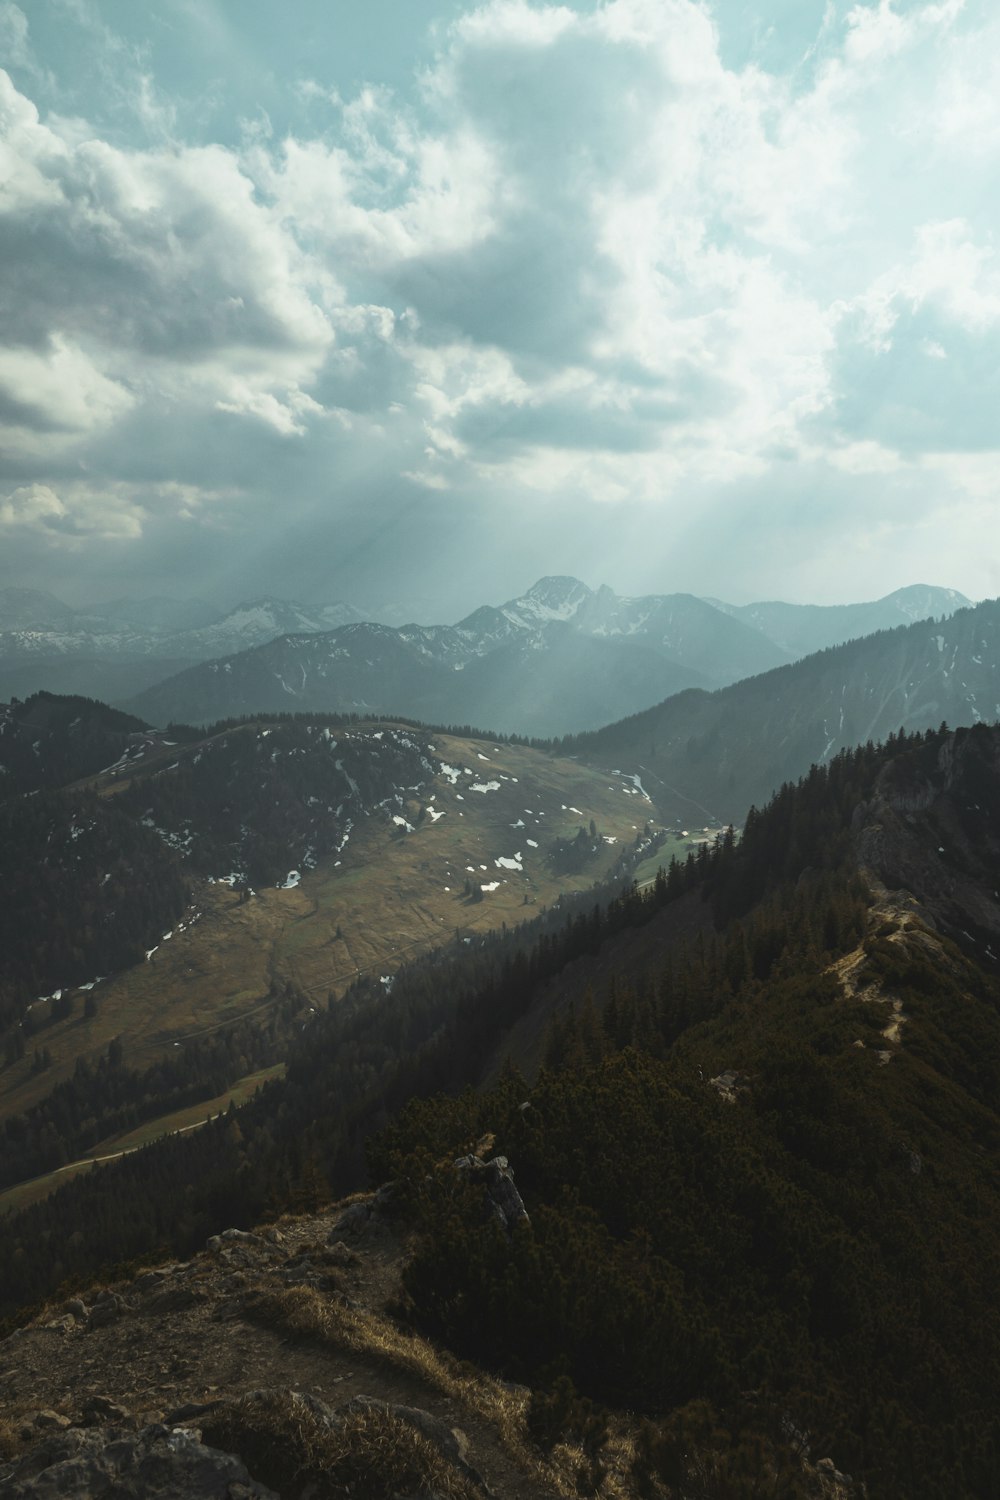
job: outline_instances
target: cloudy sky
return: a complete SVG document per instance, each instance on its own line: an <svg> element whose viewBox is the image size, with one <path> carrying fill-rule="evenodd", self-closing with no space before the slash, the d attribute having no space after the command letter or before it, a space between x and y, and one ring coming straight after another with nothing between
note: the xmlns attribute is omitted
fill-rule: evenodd
<svg viewBox="0 0 1000 1500"><path fill-rule="evenodd" d="M420 617L445 619L520 591L543 572L568 572L624 592L685 590L732 599L861 600L918 580L957 588L976 598L1000 593L1000 107L1000 14L994 0L676 0L364 0L0 0L0 583L46 587L73 603L156 591L229 602L270 591L306 601L407 602Z"/></svg>

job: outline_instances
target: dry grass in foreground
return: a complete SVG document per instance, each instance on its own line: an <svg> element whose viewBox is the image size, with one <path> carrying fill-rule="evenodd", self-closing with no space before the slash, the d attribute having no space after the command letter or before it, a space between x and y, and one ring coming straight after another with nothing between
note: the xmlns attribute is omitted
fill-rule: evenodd
<svg viewBox="0 0 1000 1500"><path fill-rule="evenodd" d="M347 1493L367 1498L430 1492L444 1500L481 1500L483 1489L459 1471L432 1441L410 1424L375 1406L338 1414L335 1422L328 1419L316 1403L296 1392L279 1390L252 1393L220 1409L201 1424L205 1443L239 1455L255 1477L282 1494L296 1493L305 1485L316 1500L338 1500Z"/></svg>
<svg viewBox="0 0 1000 1500"><path fill-rule="evenodd" d="M490 1427L514 1465L548 1493L569 1497L580 1496L578 1476L590 1467L583 1451L574 1444L559 1443L544 1457L528 1435L527 1420L532 1393L526 1388L508 1385L436 1348L424 1339L400 1329L389 1319L368 1310L353 1309L307 1286L262 1294L244 1314L293 1335L380 1360L390 1369L413 1379L459 1405L467 1415L462 1419L468 1426L471 1417ZM624 1500L635 1493L627 1480L635 1452L632 1434L616 1423L603 1450L604 1480L599 1493L607 1500ZM249 1464L251 1458L239 1450Z"/></svg>

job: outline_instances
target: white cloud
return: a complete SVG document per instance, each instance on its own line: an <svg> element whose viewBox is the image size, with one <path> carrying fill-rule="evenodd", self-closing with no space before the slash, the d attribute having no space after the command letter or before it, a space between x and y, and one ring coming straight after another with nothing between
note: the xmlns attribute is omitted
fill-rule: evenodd
<svg viewBox="0 0 1000 1500"><path fill-rule="evenodd" d="M81 435L110 425L133 406L135 398L125 386L106 375L82 348L55 334L47 348L0 347L0 434L17 450L39 454L72 445Z"/></svg>
<svg viewBox="0 0 1000 1500"><path fill-rule="evenodd" d="M23 527L31 529L45 528L52 520L62 520L67 514L65 505L49 487L41 484L32 484L19 487L0 501L0 526L7 528Z"/></svg>
<svg viewBox="0 0 1000 1500"><path fill-rule="evenodd" d="M690 0L610 0L593 8L486 0L437 32L437 53L407 93L371 83L346 96L328 80L288 85L315 124L282 129L264 122L221 139L184 140L186 121L141 46L116 41L92 5L79 10L117 79L114 106L135 121L135 138L38 108L0 72L0 232L5 233L7 299L0 299L0 420L21 481L28 469L68 513L46 512L39 497L4 502L7 528L23 510L45 530L85 535L101 489L115 501L100 525L182 516L202 522L212 508L142 488L172 478L195 495L252 486L262 515L270 495L300 484L332 527L342 492L361 474L385 495L412 485L528 507L577 495L614 507L636 502L682 527L690 494L738 497L769 478L798 474L806 513L811 479L931 488L966 471L947 465L993 443L984 389L1000 321L994 183L1000 145L996 116L1000 23L962 0L832 6L815 44L781 72L727 62L723 8ZM0 0L0 37L27 48L25 12ZM70 462L104 465L91 487L71 492L61 478ZM889 546L896 518L865 533L868 550ZM201 25L191 6L176 8L177 25ZM225 5L209 19L225 36Z"/></svg>
<svg viewBox="0 0 1000 1500"><path fill-rule="evenodd" d="M63 489L60 495L48 486L36 483L19 487L0 500L0 529L10 532L31 532L45 535L53 543L65 548L76 549L90 540L135 539L141 535L144 512L129 495L123 494L116 486L104 491L76 482Z"/></svg>

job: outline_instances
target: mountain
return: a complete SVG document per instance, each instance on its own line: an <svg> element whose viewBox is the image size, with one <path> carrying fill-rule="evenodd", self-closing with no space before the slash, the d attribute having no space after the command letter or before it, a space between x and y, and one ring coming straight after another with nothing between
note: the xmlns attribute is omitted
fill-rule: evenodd
<svg viewBox="0 0 1000 1500"><path fill-rule="evenodd" d="M0 1347L8 1425L0 1484L16 1495L95 1491L97 1464L164 1473L164 1459L292 1496L307 1484L401 1494L505 1495L782 1496L813 1500L963 1500L996 1494L1000 1445L1000 1173L1000 912L994 888L1000 824L1000 727L912 734L845 752L779 793L744 829L663 872L645 891L620 886L467 943L460 936L395 973L364 976L340 1004L297 1017L285 1069L234 1111L212 1099L203 1124L79 1174L55 1196L8 1217L0 1244L0 1293L25 1326ZM92 1095L126 1092L129 1070L112 1051L79 1071L55 1112L20 1123L10 1139L51 1141ZM386 1471L389 1454L409 1454L399 1423L443 1444L437 1417L467 1433L447 1448L480 1470ZM540 1055L516 1070L522 1030L547 1013Z"/></svg>
<svg viewBox="0 0 1000 1500"><path fill-rule="evenodd" d="M540 579L526 594L499 607L483 606L453 626L349 624L326 634L292 635L253 650L190 669L136 697L129 705L160 722L292 709L401 713L433 721L488 724L501 731L544 736L603 722L611 715L627 713L662 693L725 682L772 666L785 655L757 632L688 594L623 600L604 587L596 593L572 577Z"/></svg>
<svg viewBox="0 0 1000 1500"><path fill-rule="evenodd" d="M364 618L359 611L347 604L332 604L312 610L295 603L265 596L258 600L240 603L225 615L198 629L174 636L171 641L171 650L178 655L185 655L200 660L219 654L227 654L256 646L286 634L324 631Z"/></svg>
<svg viewBox="0 0 1000 1500"><path fill-rule="evenodd" d="M82 693L121 703L154 720L209 720L224 715L302 709L401 713L433 721L485 723L504 731L545 737L592 728L689 687L715 688L767 671L810 649L909 618L952 611L962 599L952 591L915 586L870 605L817 608L783 605L728 606L683 593L626 598L603 586L595 591L573 577L550 576L501 606L483 606L454 625L392 627L369 622L348 603L309 607L270 596L242 603L223 615L200 600L124 599L76 612L38 591L0 590L0 692L23 697L38 690Z"/></svg>
<svg viewBox="0 0 1000 1500"><path fill-rule="evenodd" d="M77 619L93 619L104 622L118 622L150 632L164 634L197 629L215 622L220 618L220 611L205 601L196 598L180 599L163 596L151 596L141 599L124 597L87 607L77 612Z"/></svg>
<svg viewBox="0 0 1000 1500"><path fill-rule="evenodd" d="M311 610L293 602L268 597L238 604L224 615L202 601L155 598L148 600L122 599L88 609L72 610L53 597L34 590L0 589L0 656L5 658L73 656L158 656L197 659L254 646L290 632L323 631L364 617L348 604L329 604Z"/></svg>
<svg viewBox="0 0 1000 1500"><path fill-rule="evenodd" d="M901 729L922 729L942 723L970 725L1000 718L1000 600L961 610L944 621L924 620L835 647L713 693L685 692L625 721L563 743L563 751L637 772L659 803L687 820L709 814L724 821L742 822L751 803L762 804L785 781L804 775L812 763L825 764L843 748L885 738Z"/></svg>
<svg viewBox="0 0 1000 1500"><path fill-rule="evenodd" d="M709 603L755 628L792 657L806 655L878 631L928 618L944 618L973 603L957 591L925 585L913 585L898 590L876 601L849 605L819 606L772 602L735 606L712 599Z"/></svg>
<svg viewBox="0 0 1000 1500"><path fill-rule="evenodd" d="M311 609L272 597L241 604L224 614L202 600L155 597L140 600L125 598L75 611L41 590L0 589L0 696L27 696L42 689L121 701L197 661L255 646L291 631L326 631L364 616L348 604L330 604Z"/></svg>
<svg viewBox="0 0 1000 1500"><path fill-rule="evenodd" d="M70 628L75 612L47 591L12 587L0 588L0 632L23 630L48 629L53 630Z"/></svg>

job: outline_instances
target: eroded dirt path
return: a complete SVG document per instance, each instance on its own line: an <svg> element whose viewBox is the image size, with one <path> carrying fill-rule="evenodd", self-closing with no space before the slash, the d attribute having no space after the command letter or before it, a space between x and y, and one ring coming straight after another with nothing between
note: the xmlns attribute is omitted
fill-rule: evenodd
<svg viewBox="0 0 1000 1500"><path fill-rule="evenodd" d="M902 1000L888 992L873 970L864 946L860 946L836 961L828 969L838 978L845 999L885 1007L889 1013L881 1034L887 1046L876 1050L880 1063L887 1065L903 1044L904 1028L909 1019L904 1009ZM865 873L875 899L869 918L869 929L905 951L911 943L933 941L916 915L913 901L904 892L891 892L870 873ZM860 1047L865 1045L860 1039L854 1045Z"/></svg>

